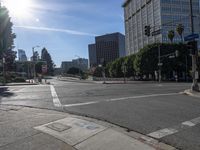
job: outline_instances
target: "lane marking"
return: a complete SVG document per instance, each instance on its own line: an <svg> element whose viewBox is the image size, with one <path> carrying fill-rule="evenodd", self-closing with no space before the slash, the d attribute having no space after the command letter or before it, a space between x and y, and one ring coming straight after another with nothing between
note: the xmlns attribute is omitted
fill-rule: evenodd
<svg viewBox="0 0 200 150"><path fill-rule="evenodd" d="M153 138L159 139L169 135L174 134L178 132L178 130L171 128L164 128L166 129L159 130L155 132L148 134L148 136L155 137Z"/></svg>
<svg viewBox="0 0 200 150"><path fill-rule="evenodd" d="M160 139L167 136L172 135L178 132L188 129L197 125L200 124L200 117L196 118L195 118L191 120L183 122L182 123L177 125L170 128L167 128L163 129L147 134L148 136L158 139Z"/></svg>
<svg viewBox="0 0 200 150"><path fill-rule="evenodd" d="M136 99L143 98L152 97L167 96L178 95L182 95L179 93L168 93L166 94L154 94L148 95L134 96L130 97L116 98L106 100L98 101L92 101L80 103L71 104L63 105L66 107L72 107L81 106L95 104L104 102L108 102L119 101L131 99Z"/></svg>
<svg viewBox="0 0 200 150"><path fill-rule="evenodd" d="M135 96L131 97L117 98L112 99L108 100L106 100L107 102L112 101L117 101L131 99L137 99L142 98L153 97L166 96L179 95L181 94L179 93L169 93L165 94L155 94L147 95Z"/></svg>
<svg viewBox="0 0 200 150"><path fill-rule="evenodd" d="M187 126L192 127L196 125L190 121L185 121L187 122L184 122L181 124Z"/></svg>
<svg viewBox="0 0 200 150"><path fill-rule="evenodd" d="M73 104L63 105L66 107L81 106L84 105L88 105L92 104L99 103L98 101L93 101L95 102L91 102L79 103Z"/></svg>
<svg viewBox="0 0 200 150"><path fill-rule="evenodd" d="M50 85L51 94L53 98L53 102L55 107L61 107L62 105L58 97L55 89L53 85Z"/></svg>

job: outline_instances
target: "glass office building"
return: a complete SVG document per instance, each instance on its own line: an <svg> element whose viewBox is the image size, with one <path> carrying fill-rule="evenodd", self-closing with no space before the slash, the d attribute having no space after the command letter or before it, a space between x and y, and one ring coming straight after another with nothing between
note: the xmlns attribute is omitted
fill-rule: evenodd
<svg viewBox="0 0 200 150"><path fill-rule="evenodd" d="M168 31L173 30L176 32L176 26L181 23L184 27L183 37L191 34L190 8L190 4L189 0L126 0L123 5L124 9L125 23L126 45L126 54L129 55L138 52L138 50L144 47L145 45L157 42L166 42L164 43L170 42L168 38ZM194 26L194 32L200 34L200 19L199 4L199 0L193 0ZM151 31L155 31L161 28L161 32L159 35L147 37L144 32L145 25L151 25ZM176 42L180 42L181 39L177 32L173 41ZM200 43L199 46L200 49Z"/></svg>

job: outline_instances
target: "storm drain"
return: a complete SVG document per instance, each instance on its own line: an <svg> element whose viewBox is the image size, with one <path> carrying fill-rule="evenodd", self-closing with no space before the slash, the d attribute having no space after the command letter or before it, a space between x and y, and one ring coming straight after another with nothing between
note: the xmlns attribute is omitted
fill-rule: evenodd
<svg viewBox="0 0 200 150"><path fill-rule="evenodd" d="M48 134L56 138L61 140L66 143L70 145L75 145L107 129L106 127L100 125L93 122L88 121L72 117L68 117L63 119L36 127L35 128L35 129L47 134Z"/></svg>

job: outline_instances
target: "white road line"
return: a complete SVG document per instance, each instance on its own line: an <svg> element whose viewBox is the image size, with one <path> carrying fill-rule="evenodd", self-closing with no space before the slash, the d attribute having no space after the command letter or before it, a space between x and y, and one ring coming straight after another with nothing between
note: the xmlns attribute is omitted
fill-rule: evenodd
<svg viewBox="0 0 200 150"><path fill-rule="evenodd" d="M164 128L166 129L159 130L155 132L148 134L148 136L150 136L154 138L159 139L164 137L178 132L178 130L171 128Z"/></svg>
<svg viewBox="0 0 200 150"><path fill-rule="evenodd" d="M190 121L185 121L187 122L184 122L181 124L187 126L192 127L196 125Z"/></svg>
<svg viewBox="0 0 200 150"><path fill-rule="evenodd" d="M77 106L88 105L92 104L99 103L98 101L96 101L92 102L80 103L73 104L63 105L66 107L70 107Z"/></svg>
<svg viewBox="0 0 200 150"><path fill-rule="evenodd" d="M152 97L165 96L180 95L180 93L168 93L166 94L154 94L148 95L136 96L130 97L116 98L106 100L98 101L91 101L87 102L79 103L64 105L66 107L70 107L81 106L95 104L105 102L120 101L124 100L133 99L145 98Z"/></svg>
<svg viewBox="0 0 200 150"><path fill-rule="evenodd" d="M55 107L61 107L62 105L60 102L59 98L58 98L57 94L53 85L50 85L51 93L51 94L53 98L53 102Z"/></svg>
<svg viewBox="0 0 200 150"><path fill-rule="evenodd" d="M146 95L136 96L130 97L118 98L107 100L105 101L117 101L131 99L145 98L150 97L166 96L179 95L181 94L178 93L169 93L165 94L156 94Z"/></svg>
<svg viewBox="0 0 200 150"><path fill-rule="evenodd" d="M196 118L195 118L191 120L183 122L181 124L174 126L170 128L167 128L156 131L148 134L148 136L158 139L160 139L166 136L168 136L174 134L183 130L185 130L195 126L199 124L200 124L200 117ZM182 126L183 124L185 127L184 129Z"/></svg>

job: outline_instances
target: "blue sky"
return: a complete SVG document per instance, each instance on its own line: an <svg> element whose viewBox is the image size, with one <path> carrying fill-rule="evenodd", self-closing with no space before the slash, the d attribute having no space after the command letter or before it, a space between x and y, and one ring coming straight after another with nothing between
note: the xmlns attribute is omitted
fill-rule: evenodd
<svg viewBox="0 0 200 150"><path fill-rule="evenodd" d="M81 57L88 58L88 44L94 43L94 36L109 33L115 32L119 32L124 33L123 10L121 6L124 0L31 0L33 5L27 13L31 14L27 17L11 17L14 24L14 28L13 29L17 36L15 43L16 49L24 49L29 57L31 56L33 46L38 45L42 47L46 47L49 51L57 67L59 67L62 61L67 61L75 58L75 54ZM40 52L41 48L36 48Z"/></svg>

